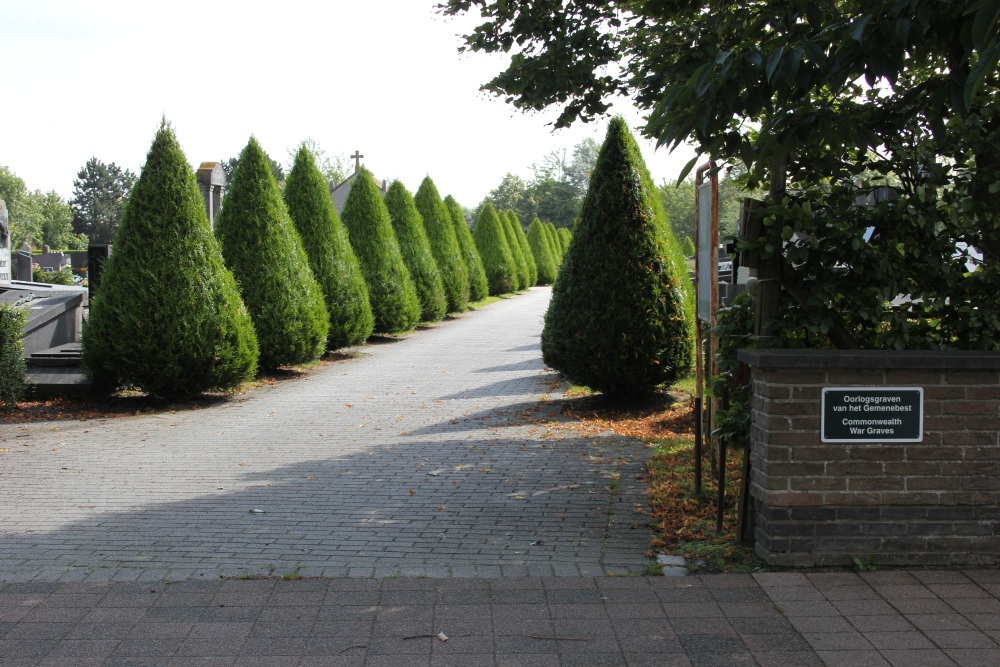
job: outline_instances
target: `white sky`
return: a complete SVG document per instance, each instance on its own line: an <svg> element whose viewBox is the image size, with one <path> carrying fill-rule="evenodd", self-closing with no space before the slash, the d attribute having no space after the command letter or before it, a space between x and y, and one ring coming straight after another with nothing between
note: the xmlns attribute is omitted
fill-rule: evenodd
<svg viewBox="0 0 1000 667"><path fill-rule="evenodd" d="M0 85L0 163L18 175L30 189L54 190L68 200L77 171L92 157L139 172L162 116L170 122L191 165L237 156L252 134L273 158L283 163L303 139L310 137L332 155L362 152L364 164L380 178L399 179L413 192L426 175L431 175L442 195L451 194L464 206L475 207L510 171L528 180L531 166L553 149L568 151L587 135L603 141L606 121L551 132L555 113L523 114L501 100L479 92L479 87L503 68L503 58L479 53L458 54L459 36L477 23L468 17L444 18L433 11L437 0L287 1L177 0L161 4L140 0L0 0L0 49L5 66ZM675 178L694 152L682 147L671 154L639 139L655 182ZM641 116L620 101L613 107L635 127Z"/></svg>

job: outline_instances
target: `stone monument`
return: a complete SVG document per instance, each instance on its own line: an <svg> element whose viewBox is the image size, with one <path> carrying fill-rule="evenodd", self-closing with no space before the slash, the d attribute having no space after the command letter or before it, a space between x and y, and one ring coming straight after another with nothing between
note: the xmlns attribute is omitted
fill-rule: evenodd
<svg viewBox="0 0 1000 667"><path fill-rule="evenodd" d="M221 208L223 198L226 192L226 176L221 164L217 162L202 162L197 171L197 178L200 190L205 202L206 212L210 223L213 229L215 220Z"/></svg>
<svg viewBox="0 0 1000 667"><path fill-rule="evenodd" d="M12 269L10 243L10 236L8 222L8 215L5 202L0 198L0 285L10 285L12 281Z"/></svg>

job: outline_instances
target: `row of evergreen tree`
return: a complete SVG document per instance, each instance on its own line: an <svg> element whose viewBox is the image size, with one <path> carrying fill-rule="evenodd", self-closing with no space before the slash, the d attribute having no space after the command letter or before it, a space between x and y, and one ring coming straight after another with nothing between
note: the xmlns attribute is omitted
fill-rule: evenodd
<svg viewBox="0 0 1000 667"><path fill-rule="evenodd" d="M438 322L449 312L463 312L471 301L552 283L568 244L569 232L534 219L527 235L513 211L483 210L472 234L454 197L441 198L431 178L425 178L414 197L397 180L383 198L369 172L359 171L339 218L325 181L306 145L299 150L282 194L259 144L253 137L242 152L213 235L194 176L168 123L162 122L115 235L113 256L106 265L100 292L94 295L83 337L83 357L98 392L134 386L156 397L173 398L238 385L259 372L316 360L327 350L360 344L373 335L409 332L420 322Z"/></svg>

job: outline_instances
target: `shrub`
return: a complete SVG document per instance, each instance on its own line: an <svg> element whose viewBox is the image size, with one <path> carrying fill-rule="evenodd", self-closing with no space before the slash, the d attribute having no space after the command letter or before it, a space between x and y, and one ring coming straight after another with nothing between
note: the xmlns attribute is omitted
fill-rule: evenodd
<svg viewBox="0 0 1000 667"><path fill-rule="evenodd" d="M353 181L341 215L348 230L349 238L357 256L367 283L375 320L375 333L399 333L412 330L420 320L421 306L414 283L404 262L385 204L370 172L362 168Z"/></svg>
<svg viewBox="0 0 1000 667"><path fill-rule="evenodd" d="M422 218L429 242L443 281L449 312L462 312L468 308L470 291L468 271L464 263L451 216L430 177L425 177L414 197L416 206Z"/></svg>
<svg viewBox="0 0 1000 667"><path fill-rule="evenodd" d="M696 249L692 240L690 236L685 236L681 247L683 255L688 258L694 257L696 253Z"/></svg>
<svg viewBox="0 0 1000 667"><path fill-rule="evenodd" d="M566 228L558 228L558 235L562 252L564 256L568 252L572 238L572 232Z"/></svg>
<svg viewBox="0 0 1000 667"><path fill-rule="evenodd" d="M37 264L32 264L32 281L42 283L71 286L75 284L70 266L66 266L56 271L50 271L43 269Z"/></svg>
<svg viewBox="0 0 1000 667"><path fill-rule="evenodd" d="M683 276L678 275L668 239L669 229L656 205L653 186L636 143L621 117L612 120L594 168L576 231L554 286L541 340L544 363L564 374L570 380L611 395L627 396L647 393L661 383L673 381L689 369L693 348L690 325L694 318L688 306Z"/></svg>
<svg viewBox="0 0 1000 667"><path fill-rule="evenodd" d="M550 244L545 232L543 223L536 217L531 223L527 236L530 248L538 269L538 285L549 285L554 282L557 271L557 267Z"/></svg>
<svg viewBox="0 0 1000 667"><path fill-rule="evenodd" d="M558 232L553 223L549 222L545 222L543 225L557 264L557 269L561 264L562 260L565 253Z"/></svg>
<svg viewBox="0 0 1000 667"><path fill-rule="evenodd" d="M482 208L473 231L473 237L482 260L489 287L489 295L500 295L516 291L516 268L506 236L505 226L491 203L487 202Z"/></svg>
<svg viewBox="0 0 1000 667"><path fill-rule="evenodd" d="M316 165L314 157L304 143L299 150L285 184L284 199L308 257L310 267L324 294L324 299L330 318L327 347L333 349L362 344L371 334L374 327L374 317L365 280L360 265L348 238L347 232L334 207L326 180Z"/></svg>
<svg viewBox="0 0 1000 667"><path fill-rule="evenodd" d="M23 331L26 320L26 312L9 304L0 303L0 406L13 409L24 394L26 365L23 355Z"/></svg>
<svg viewBox="0 0 1000 667"><path fill-rule="evenodd" d="M304 363L318 359L325 352L330 320L321 289L309 267L309 261L284 202L267 157L255 138L251 138L241 154L216 223L216 231L226 262L238 281L244 301L252 317L260 347L260 366L271 371L282 366Z"/></svg>
<svg viewBox="0 0 1000 667"><path fill-rule="evenodd" d="M82 334L83 361L92 376L94 390L101 394L122 387L137 387L157 398L176 398L218 388L230 388L253 377L257 371L258 343L249 313L242 302L234 277L224 265L222 253L210 226L194 172L188 164L171 128L164 121L157 133L114 235L114 254L105 264L100 291L91 298L88 319Z"/></svg>
<svg viewBox="0 0 1000 667"><path fill-rule="evenodd" d="M509 249L513 258L516 280L516 284L515 291L525 290L531 286L530 281L530 271L514 229L514 223L509 211L503 211L498 213Z"/></svg>
<svg viewBox="0 0 1000 667"><path fill-rule="evenodd" d="M483 267L482 261L461 208L453 197L449 195L445 198L444 203L450 214L456 233L456 237L460 247L469 278L469 301L478 301L485 298L489 295L489 287Z"/></svg>
<svg viewBox="0 0 1000 667"><path fill-rule="evenodd" d="M535 286L538 282L538 269L526 235L522 226L519 218L514 210L509 210L507 213L513 231L526 264L528 272L528 280L527 287Z"/></svg>
<svg viewBox="0 0 1000 667"><path fill-rule="evenodd" d="M416 292L421 304L421 322L438 322L447 314L448 304L441 274L431 249L425 230L421 215L416 207L413 196L408 192L401 182L397 180L390 185L384 199L403 259L416 288Z"/></svg>

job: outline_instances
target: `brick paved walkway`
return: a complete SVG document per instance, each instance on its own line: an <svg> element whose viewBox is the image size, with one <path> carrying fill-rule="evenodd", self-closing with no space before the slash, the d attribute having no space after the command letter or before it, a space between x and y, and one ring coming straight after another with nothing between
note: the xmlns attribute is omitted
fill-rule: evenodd
<svg viewBox="0 0 1000 667"><path fill-rule="evenodd" d="M632 504L644 502L639 475L646 452L639 445L615 438L598 442L535 422L559 419L558 408L545 402L555 376L541 364L538 343L549 290L537 289L400 339L367 346L358 357L334 362L306 376L201 410L109 420L4 426L0 477L6 501L0 505L0 580L127 580L299 573L304 576L547 576L645 572L649 533ZM615 497L606 490L613 475L620 476Z"/></svg>
<svg viewBox="0 0 1000 667"><path fill-rule="evenodd" d="M1000 666L1000 570L933 571L665 577L629 576L645 573L648 532L631 509L644 501L638 475L648 450L617 437L591 438L559 425L559 391L539 360L538 339L549 290L538 289L399 340L366 346L360 355L310 372L308 376L190 412L85 422L0 427L0 629L0 667L314 667L335 665L586 666L728 667Z"/></svg>

